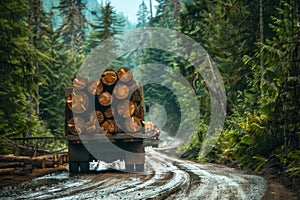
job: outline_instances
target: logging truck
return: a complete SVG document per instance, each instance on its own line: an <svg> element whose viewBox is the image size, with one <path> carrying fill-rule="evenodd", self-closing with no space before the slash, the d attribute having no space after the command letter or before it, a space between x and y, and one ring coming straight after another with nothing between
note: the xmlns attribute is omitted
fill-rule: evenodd
<svg viewBox="0 0 300 200"><path fill-rule="evenodd" d="M99 160L109 163L118 160L125 161L125 171L133 171L140 172L144 171L145 156L144 143L145 136L144 117L144 109L143 88L138 86L131 72L128 68L121 68L117 71L111 70L105 70L101 75L99 80L88 80L84 78L77 77L72 80L72 88L67 88L65 92L66 97L65 118L65 134L68 145L69 169L70 173L85 173L90 171L89 162Z"/></svg>

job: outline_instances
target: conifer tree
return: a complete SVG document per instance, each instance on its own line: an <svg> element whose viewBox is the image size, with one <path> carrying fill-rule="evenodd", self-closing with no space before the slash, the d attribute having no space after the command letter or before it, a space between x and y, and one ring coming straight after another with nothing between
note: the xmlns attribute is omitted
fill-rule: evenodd
<svg viewBox="0 0 300 200"><path fill-rule="evenodd" d="M1 137L24 136L30 135L45 134L46 132L34 111L34 107L29 99L36 95L36 88L41 83L41 79L35 72L35 64L42 65L47 58L44 54L36 49L30 42L31 29L28 23L29 9L28 0L11 1L5 0L0 3L1 12L0 15L0 29L2 34L0 36L1 41L0 48L1 52L0 59L0 74L1 79L0 94L1 103L0 108L0 129ZM5 146L0 145L1 147L0 151L4 151Z"/></svg>
<svg viewBox="0 0 300 200"><path fill-rule="evenodd" d="M124 25L124 21L120 18L118 16L113 6L112 7L110 3L107 3L104 7L100 6L99 12L97 12L96 19L96 23L92 25L93 29L94 29L89 37L87 41L86 51L88 52L92 49L94 48L102 42L110 38L114 38L117 39L116 35L122 32L122 28ZM111 46L107 49L113 50L117 47L116 43L112 44L110 44Z"/></svg>
<svg viewBox="0 0 300 200"><path fill-rule="evenodd" d="M85 39L85 32L87 25L87 21L82 11L86 9L86 8L82 1L83 0L61 0L59 5L54 8L59 9L60 13L59 15L63 18L63 21L61 25L56 31L61 33L62 40L63 39L64 40L66 44L65 48L67 49L71 49L76 51L79 52L81 51L81 45L84 43Z"/></svg>
<svg viewBox="0 0 300 200"><path fill-rule="evenodd" d="M137 12L137 23L136 28L146 28L147 26L147 24L149 16L148 17L149 13L149 12L145 3L144 0L143 0L141 4L140 3L139 8Z"/></svg>

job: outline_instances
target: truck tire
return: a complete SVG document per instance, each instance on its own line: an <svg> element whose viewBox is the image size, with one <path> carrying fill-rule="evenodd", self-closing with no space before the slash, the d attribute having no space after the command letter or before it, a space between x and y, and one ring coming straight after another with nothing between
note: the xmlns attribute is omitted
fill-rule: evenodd
<svg viewBox="0 0 300 200"><path fill-rule="evenodd" d="M125 164L125 168L127 172L134 172L134 164Z"/></svg>
<svg viewBox="0 0 300 200"><path fill-rule="evenodd" d="M89 171L89 162L80 162L80 173L88 173Z"/></svg>
<svg viewBox="0 0 300 200"><path fill-rule="evenodd" d="M144 164L135 164L135 171L138 172L144 172Z"/></svg>
<svg viewBox="0 0 300 200"><path fill-rule="evenodd" d="M69 162L69 172L72 173L76 174L79 173L79 167L78 162Z"/></svg>

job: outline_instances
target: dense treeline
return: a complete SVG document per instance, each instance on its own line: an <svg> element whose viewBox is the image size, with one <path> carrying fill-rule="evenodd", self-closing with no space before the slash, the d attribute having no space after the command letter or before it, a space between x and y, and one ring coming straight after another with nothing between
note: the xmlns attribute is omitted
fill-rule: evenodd
<svg viewBox="0 0 300 200"><path fill-rule="evenodd" d="M224 129L218 142L205 160L223 163L237 163L240 167L258 170L272 158L279 162L281 170L294 176L300 176L300 120L299 116L300 94L300 52L300 6L298 0L230 0L219 1L197 0L186 1L174 0L157 0L158 4L155 15L147 10L147 3L153 1L143 1L137 14L138 28L161 27L176 30L189 36L202 45L208 52L219 68L226 88L227 102L227 116ZM53 13L45 13L40 0L3 0L0 4L1 12L0 16L1 44L0 65L1 75L0 95L0 128L1 138L0 153L6 153L9 142L8 138L16 136L63 135L64 99L64 88L70 86L70 81L90 50L103 40L122 32L123 21L119 19L113 7L109 4L100 7L95 15L97 24L90 24L82 13L86 9L81 0L60 1L59 6L55 7L62 19L62 23L57 30L53 29L51 18ZM199 122L199 130L192 143L184 148L185 152L201 148L210 118L210 94L195 68L177 55L167 52L148 49L141 52L134 52L122 61L124 66L130 68L136 65L146 63L160 63L179 71L193 86L199 98L201 118ZM180 107L176 98L169 90L158 85L145 86L145 99L153 104L165 105L169 114L164 129L171 134L176 132L180 119ZM87 24L94 28L90 35L86 33ZM191 158L201 160L197 155L191 153ZM178 44L174 40L174 47Z"/></svg>
<svg viewBox="0 0 300 200"><path fill-rule="evenodd" d="M297 0L233 1L217 1L197 0L184 2L177 0L159 0L156 16L148 20L148 26L170 28L182 32L201 44L209 53L219 68L226 88L227 100L227 117L222 134L213 150L204 160L235 165L241 168L248 168L259 171L268 162L273 162L281 171L293 176L300 176L300 120L299 116L300 96L300 83L299 79L300 65L300 14L300 4ZM159 62L178 70L197 88L201 115L198 134L194 139L193 143L183 147L184 151L193 152L201 147L210 120L209 101L209 93L195 69L187 63L178 62L178 57L161 53L159 57L153 52L147 51L144 56L144 60L152 57L154 61L160 60ZM160 89L159 96L151 99L169 108L175 107L167 103L173 98L164 98L169 95L166 90L163 96ZM163 128L168 131L175 130L176 119L174 114L173 119ZM152 87L146 88L146 100L147 93L154 94L159 88ZM184 153L193 159L203 160L194 153Z"/></svg>
<svg viewBox="0 0 300 200"><path fill-rule="evenodd" d="M108 37L120 32L121 25L122 20L117 18L115 10L109 4L99 8L97 12L92 14L99 16L98 24L93 24L85 19L86 5L80 0L73 0L69 1L61 0L59 5L52 8L58 12L62 22L57 29L53 29L52 18L54 13L45 13L42 4L42 0L5 0L0 3L1 12L0 17L1 42L0 46L1 52L0 61L1 79L0 94L1 92L0 119L0 128L1 138L0 153L10 153L10 149L12 142L8 138L19 136L25 137L30 136L64 136L64 122L65 88L71 86L71 81L84 59L89 47L101 42ZM87 31L87 25L93 26L95 31L100 34L90 36ZM103 23L103 21L118 21L114 23ZM101 31L106 34L101 36ZM55 147L60 148L60 144Z"/></svg>

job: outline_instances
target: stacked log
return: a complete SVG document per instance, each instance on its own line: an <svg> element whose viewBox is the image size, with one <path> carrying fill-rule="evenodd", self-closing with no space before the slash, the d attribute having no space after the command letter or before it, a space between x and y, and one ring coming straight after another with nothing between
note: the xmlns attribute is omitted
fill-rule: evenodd
<svg viewBox="0 0 300 200"><path fill-rule="evenodd" d="M160 131L156 125L152 122L146 122L144 123L145 129L145 133L149 136L153 137L154 136L159 136L160 132Z"/></svg>
<svg viewBox="0 0 300 200"><path fill-rule="evenodd" d="M144 115L142 93L141 88L138 88L131 71L127 68L122 68L117 71L111 70L105 70L99 80L93 80L89 81L86 79L80 77L73 79L73 91L67 97L67 104L70 111L76 113L76 118L71 113L68 119L66 119L66 125L70 134L76 135L84 133L91 134L101 133L108 134L116 134L122 132L128 132L132 133L142 131L142 122ZM95 102L95 107L90 106L92 100ZM112 106L112 101L116 102L117 106Z"/></svg>
<svg viewBox="0 0 300 200"><path fill-rule="evenodd" d="M49 168L55 168L68 162L67 154L65 153L63 154L58 154L48 155L33 157L22 156L8 155L0 155L0 173L1 175L10 174L14 174L25 175L32 172L32 170L36 168L40 169Z"/></svg>

